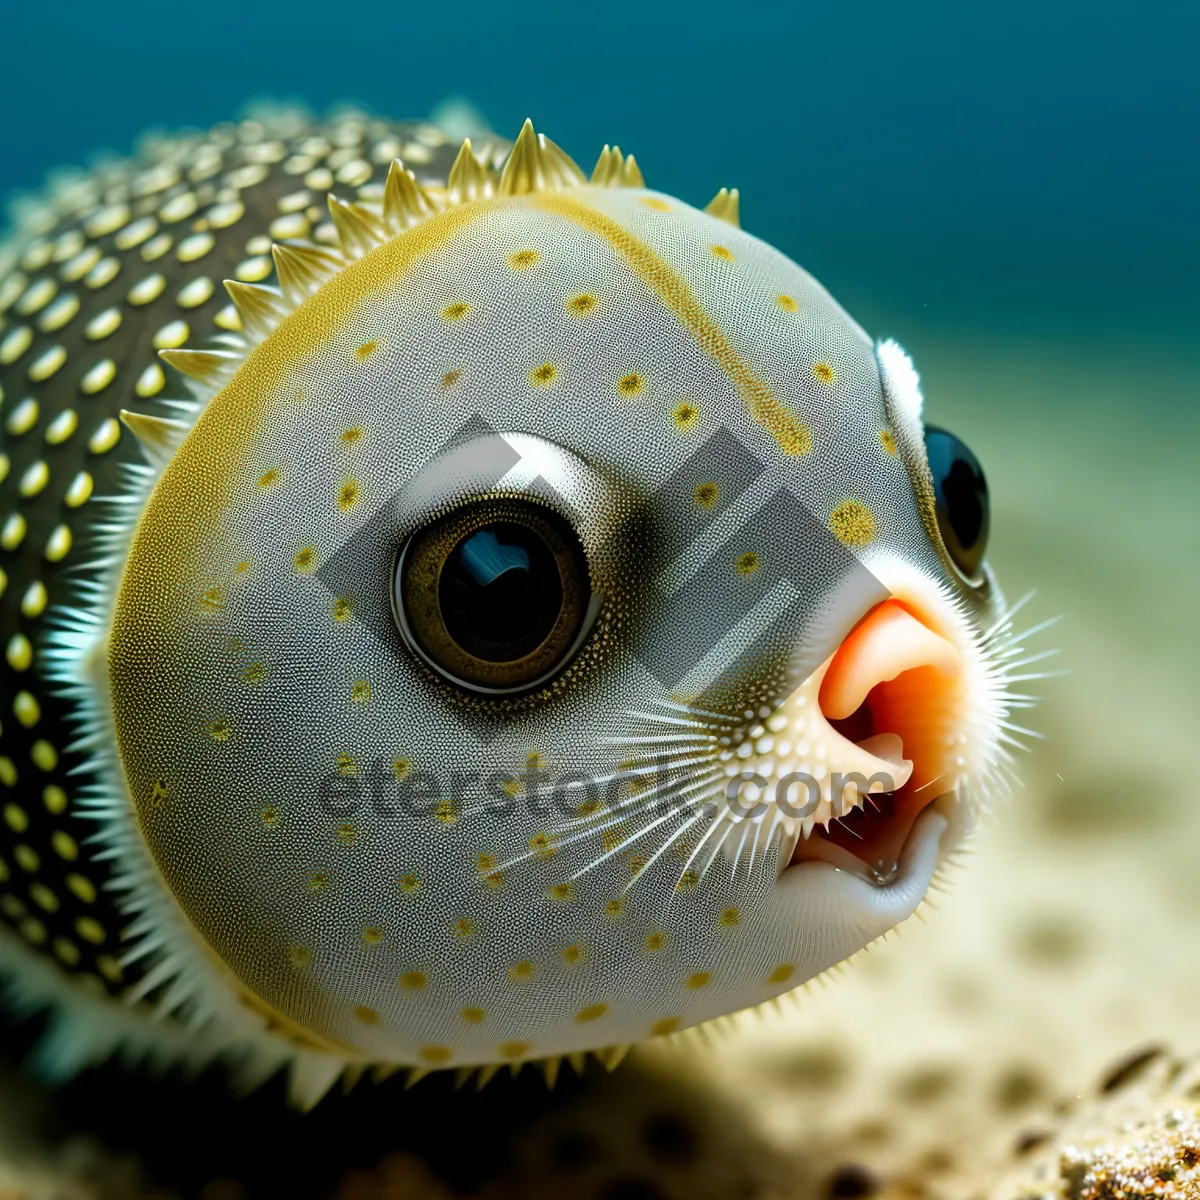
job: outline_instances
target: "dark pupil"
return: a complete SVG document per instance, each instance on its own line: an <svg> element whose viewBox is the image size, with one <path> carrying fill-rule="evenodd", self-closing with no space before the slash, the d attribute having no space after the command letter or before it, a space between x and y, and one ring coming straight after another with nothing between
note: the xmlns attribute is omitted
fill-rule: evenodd
<svg viewBox="0 0 1200 1200"><path fill-rule="evenodd" d="M949 526L958 547L970 561L962 566L973 571L982 557L988 529L988 494L986 481L980 462L961 440L947 431L929 426L925 438L929 463L935 488L935 497L940 516Z"/></svg>
<svg viewBox="0 0 1200 1200"><path fill-rule="evenodd" d="M442 568L439 584L439 601L446 630L463 650L481 660L500 663L518 660L535 650L551 632L563 607L563 588L556 560L543 539L535 532L517 523L495 522L463 538L450 553Z"/></svg>

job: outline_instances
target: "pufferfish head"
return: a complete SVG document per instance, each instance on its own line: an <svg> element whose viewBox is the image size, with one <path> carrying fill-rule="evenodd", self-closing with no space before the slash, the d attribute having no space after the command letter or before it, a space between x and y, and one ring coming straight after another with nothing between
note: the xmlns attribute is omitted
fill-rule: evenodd
<svg viewBox="0 0 1200 1200"><path fill-rule="evenodd" d="M380 209L331 203L343 248L276 247L281 291L231 284L246 329L242 345L164 354L198 381L205 404L194 423L125 414L162 471L139 517L121 575L108 636L108 687L121 767L139 835L172 899L221 980L306 1044L349 1059L432 1067L509 1063L626 1045L772 999L849 956L908 916L998 786L1006 761L1005 611L985 562L986 492L979 464L951 434L923 427L917 374L900 348L873 342L808 273L737 226L737 193L722 192L706 212L646 188L634 162L607 148L591 180L527 124L500 175L463 151L444 189L423 188L396 163Z"/></svg>

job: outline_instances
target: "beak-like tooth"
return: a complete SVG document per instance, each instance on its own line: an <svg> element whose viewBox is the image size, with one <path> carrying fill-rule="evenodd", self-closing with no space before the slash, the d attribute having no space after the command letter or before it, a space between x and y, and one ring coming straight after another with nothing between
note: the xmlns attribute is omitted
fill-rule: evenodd
<svg viewBox="0 0 1200 1200"><path fill-rule="evenodd" d="M862 739L856 743L859 748L879 759L905 770L906 777L911 774L913 763L904 757L902 739L896 733L886 732Z"/></svg>
<svg viewBox="0 0 1200 1200"><path fill-rule="evenodd" d="M930 666L949 678L961 670L961 658L955 647L920 621L895 600L888 600L876 608L847 636L831 662L820 688L820 707L826 718L835 720L849 717L862 704L873 687L914 668Z"/></svg>

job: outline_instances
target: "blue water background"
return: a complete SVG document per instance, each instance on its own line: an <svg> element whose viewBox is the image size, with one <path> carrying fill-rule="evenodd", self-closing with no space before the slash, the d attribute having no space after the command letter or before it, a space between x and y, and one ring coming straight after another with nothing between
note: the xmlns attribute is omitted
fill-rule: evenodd
<svg viewBox="0 0 1200 1200"><path fill-rule="evenodd" d="M916 325L1171 343L1173 352L1192 353L1200 312L1200 5L1189 3L966 2L789 4L631 3L537 5L257 4L9 3L0 56L0 192L34 187L54 165L85 162L101 146L124 152L147 126L201 125L228 118L254 97L297 97L318 110L350 98L383 115L423 115L450 93L469 97L499 130L514 135L526 114L588 167L606 140L634 150L651 184L702 205L723 184L742 189L744 224L811 269L874 332L903 333Z"/></svg>

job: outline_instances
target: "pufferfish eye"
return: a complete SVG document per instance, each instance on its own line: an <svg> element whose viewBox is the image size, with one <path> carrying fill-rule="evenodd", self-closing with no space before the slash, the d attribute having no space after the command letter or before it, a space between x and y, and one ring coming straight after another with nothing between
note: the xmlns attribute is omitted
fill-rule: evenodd
<svg viewBox="0 0 1200 1200"><path fill-rule="evenodd" d="M586 558L576 533L554 512L525 502L484 502L442 518L412 536L397 558L393 602L397 622L410 648L441 674L474 692L513 693L538 684L564 666L585 634L591 596Z"/></svg>
<svg viewBox="0 0 1200 1200"><path fill-rule="evenodd" d="M970 582L977 581L986 548L989 529L989 503L987 483L982 467L975 455L958 437L946 430L935 426L925 428L925 445L935 491L935 508L938 526L947 550L954 564Z"/></svg>

